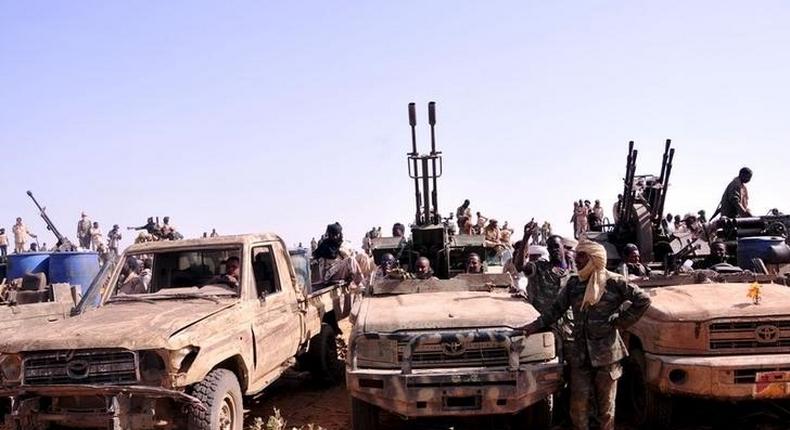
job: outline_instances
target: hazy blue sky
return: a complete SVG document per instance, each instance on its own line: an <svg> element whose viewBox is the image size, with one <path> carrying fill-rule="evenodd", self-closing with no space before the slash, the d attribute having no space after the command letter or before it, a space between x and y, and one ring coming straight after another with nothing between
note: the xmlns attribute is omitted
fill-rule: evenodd
<svg viewBox="0 0 790 430"><path fill-rule="evenodd" d="M2 154L0 224L9 228L19 214L40 234L45 228L24 192L32 188L61 228L72 238L81 209L105 226L142 224L148 215L169 215L188 237L216 227L220 234L275 230L291 244L320 234L328 222L340 221L356 246L367 227L410 221L414 210L412 185L406 174L405 154L410 145L405 105L417 101L423 148L427 148L426 102L438 101L438 142L445 155L445 173L440 182L440 207L449 214L467 196L474 209L521 226L532 217L551 220L560 232L570 232L571 200L601 198L608 211L621 186L627 140L635 140L640 151L640 171L658 173L664 138L672 138L678 148L667 209L674 213L701 209L714 210L724 186L743 164L756 170L750 197L758 213L774 207L790 211L787 177L790 100L790 5L785 1L714 1L461 2L457 1L388 2L0 1L0 147Z"/></svg>

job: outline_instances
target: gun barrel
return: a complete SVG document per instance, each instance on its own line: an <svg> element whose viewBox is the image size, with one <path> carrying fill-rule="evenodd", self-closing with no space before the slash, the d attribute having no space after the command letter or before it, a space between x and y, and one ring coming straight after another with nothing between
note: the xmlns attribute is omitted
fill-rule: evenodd
<svg viewBox="0 0 790 430"><path fill-rule="evenodd" d="M432 182L431 201L432 207L430 211L432 215L432 222L437 225L440 221L440 217L438 209L437 177L436 166L436 150L435 129L436 119L435 102L431 101L428 105L429 121L431 137L431 154L432 158L431 163L432 170L431 174L432 178Z"/></svg>
<svg viewBox="0 0 790 430"><path fill-rule="evenodd" d="M421 222L421 197L419 179L419 165L417 159L416 126L416 113L415 102L408 103L408 111L409 123L411 131L412 151L409 155L410 155L413 170L415 197L415 204L416 208L415 213L415 223L419 225Z"/></svg>
<svg viewBox="0 0 790 430"><path fill-rule="evenodd" d="M31 191L27 190L27 195L31 198L38 209L41 217L47 225L47 229L51 231L58 241L62 247L71 249L73 247L70 241L60 233L46 213L45 210L34 197Z"/></svg>

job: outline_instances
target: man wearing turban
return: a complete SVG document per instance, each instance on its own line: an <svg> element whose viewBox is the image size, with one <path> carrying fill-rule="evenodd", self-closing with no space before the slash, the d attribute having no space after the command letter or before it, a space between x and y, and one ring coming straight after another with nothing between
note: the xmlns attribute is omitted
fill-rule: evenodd
<svg viewBox="0 0 790 430"><path fill-rule="evenodd" d="M618 331L632 326L650 307L650 298L637 286L629 283L621 276L606 270L607 256L604 246L591 241L581 240L576 249L576 264L579 269L578 274L571 277L548 311L542 314L538 320L524 327L525 334L529 335L551 326L564 316L569 308L573 310L573 339L570 354L565 354L570 366L571 416L574 430L588 430L589 401L596 401L600 430L613 430L615 421L615 404L617 380L622 374L621 360L627 356L627 349ZM632 304L624 310L620 310L625 301Z"/></svg>

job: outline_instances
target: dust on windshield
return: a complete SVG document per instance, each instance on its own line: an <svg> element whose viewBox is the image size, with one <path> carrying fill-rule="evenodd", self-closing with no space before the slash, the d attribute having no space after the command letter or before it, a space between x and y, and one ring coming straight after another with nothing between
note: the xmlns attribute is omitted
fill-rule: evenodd
<svg viewBox="0 0 790 430"><path fill-rule="evenodd" d="M242 272L241 248L215 248L207 249L172 251L128 256L113 291L111 301L152 301L158 299L183 298L205 299L215 301L217 296L235 297L239 296Z"/></svg>

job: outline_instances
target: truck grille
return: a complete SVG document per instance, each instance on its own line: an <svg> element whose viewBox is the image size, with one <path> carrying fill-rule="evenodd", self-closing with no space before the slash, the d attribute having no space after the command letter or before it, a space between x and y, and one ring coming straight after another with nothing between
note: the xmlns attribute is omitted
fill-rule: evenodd
<svg viewBox="0 0 790 430"><path fill-rule="evenodd" d="M28 385L97 384L125 384L138 382L138 363L137 356L134 352L123 350L79 350L77 351L60 351L28 354L24 359L23 364L24 377L23 384Z"/></svg>
<svg viewBox="0 0 790 430"><path fill-rule="evenodd" d="M790 382L790 368L786 367L781 367L779 368L758 368L738 369L734 371L734 383L739 384L770 383L771 382ZM760 377L760 381L758 381L758 376Z"/></svg>
<svg viewBox="0 0 790 430"><path fill-rule="evenodd" d="M719 321L709 324L710 337L709 342L710 349L715 352L723 352L753 349L765 352L773 352L782 350L790 347L790 321L734 321Z"/></svg>
<svg viewBox="0 0 790 430"><path fill-rule="evenodd" d="M509 350L504 344L496 342L477 342L463 343L458 342L454 343L435 343L418 345L411 355L412 368L439 368L507 366L509 362ZM409 346L408 342L399 342L398 354L399 362L403 361L404 352Z"/></svg>

